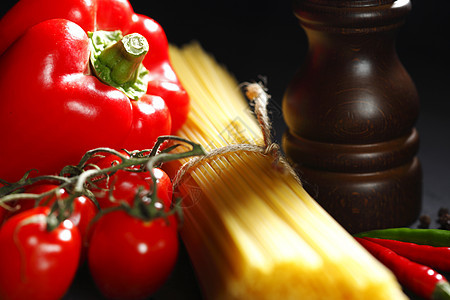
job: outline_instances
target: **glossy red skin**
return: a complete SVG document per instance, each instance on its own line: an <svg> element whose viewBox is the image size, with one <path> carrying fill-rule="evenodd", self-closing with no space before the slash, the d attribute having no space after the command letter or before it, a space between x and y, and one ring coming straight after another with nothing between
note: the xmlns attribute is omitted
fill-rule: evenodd
<svg viewBox="0 0 450 300"><path fill-rule="evenodd" d="M370 253L393 272L399 282L419 296L425 299L432 299L432 295L438 283L446 280L442 275L429 267L412 261L396 253L390 249L364 238L360 238L356 237L356 240Z"/></svg>
<svg viewBox="0 0 450 300"><path fill-rule="evenodd" d="M84 0L69 0L59 1L56 6L54 0L28 0L26 1L18 1L0 20L0 35L3 39L0 39L0 55L20 36L30 27L45 20L56 18L68 19L78 24L87 31L95 31L95 12L98 5L96 1Z"/></svg>
<svg viewBox="0 0 450 300"><path fill-rule="evenodd" d="M100 190L92 189L101 208L102 209L115 206L119 206L122 201L127 202L131 207L133 204L134 198L139 188L140 187L144 188L143 194L148 193L151 188L150 182L147 181L142 173L130 172L122 170L118 170L114 175L110 177L108 183L105 179L96 183L99 187L106 190ZM112 188L112 195L115 201L111 201L108 190Z"/></svg>
<svg viewBox="0 0 450 300"><path fill-rule="evenodd" d="M81 236L82 244L80 259L80 266L85 262L87 255L90 233L91 228L93 220L96 216L98 212L98 208L89 198L82 196L77 197L74 203L74 210L69 218L79 230Z"/></svg>
<svg viewBox="0 0 450 300"><path fill-rule="evenodd" d="M186 121L189 110L190 99L187 93L178 79L170 63L168 51L151 51L151 49L144 59L143 63L150 73L151 79L148 85L147 93L149 94L161 96L169 109L171 117L171 134L175 134ZM143 34L149 42L150 48L155 47L158 49L168 49L167 39L163 30L156 22L142 15L135 14L129 32L137 32Z"/></svg>
<svg viewBox="0 0 450 300"><path fill-rule="evenodd" d="M178 254L178 240L176 227L173 223L169 225L161 218L148 222L135 218L122 211L116 211L104 215L96 222L88 250L88 263L91 274L97 287L107 299L145 299L159 289L167 279L174 267Z"/></svg>
<svg viewBox="0 0 450 300"><path fill-rule="evenodd" d="M0 103L0 122L8 129L3 132L4 140L13 141L0 150L0 178L12 181L18 180L25 172L32 168L40 170L41 174L58 172L64 165L77 163L85 151L98 147L125 148L129 150L151 148L158 136L176 132L186 119L189 106L189 97L179 82L168 60L168 43L164 32L159 24L150 18L134 13L128 1L114 0L99 0L95 1L71 0L55 3L49 0L22 0L0 20L0 33L2 37L0 44L0 66L2 70L0 77L0 87L3 99L12 99ZM87 75L89 48L85 31L122 29L123 34L137 32L145 36L151 49L143 61L144 65L150 72L151 78L147 94L138 101L130 101L123 93L102 83L95 76ZM44 13L35 13L43 7L47 7ZM26 154L27 160L17 159ZM29 144L33 145L33 151L28 150ZM75 21L80 27L67 20ZM48 20L52 18L63 18L58 20Z"/></svg>
<svg viewBox="0 0 450 300"><path fill-rule="evenodd" d="M89 158L85 164L85 165L84 169L87 170L95 168L91 165L96 165L99 169L105 169L116 165L122 161L120 157L111 153L107 152L99 152ZM128 159L130 157L126 152L122 150L117 150Z"/></svg>
<svg viewBox="0 0 450 300"><path fill-rule="evenodd" d="M51 232L46 231L45 217L49 211L49 207L37 207L8 219L0 229L0 299L5 300L13 299L18 300L26 299L45 300L61 299L68 289L75 275L78 265L80 255L81 239L77 228L68 220L64 221L61 225Z"/></svg>
<svg viewBox="0 0 450 300"><path fill-rule="evenodd" d="M0 53L4 52L16 39L24 33L26 29L45 20L59 18L70 20L81 26L85 31L106 30L120 30L125 34L136 32L142 34L147 40L151 49L144 59L144 65L151 73L152 79L149 84L148 94L159 96L163 98L170 111L172 122L172 135L186 122L189 109L189 97L174 72L169 60L167 38L163 29L156 21L151 18L134 12L130 3L126 0L69 0L59 1L56 6L54 0L20 0L0 21ZM41 7L46 7L45 12Z"/></svg>
<svg viewBox="0 0 450 300"><path fill-rule="evenodd" d="M81 196L76 198L75 197L73 211L69 219L78 228L83 239L86 237L89 224L98 212L98 209L94 202L85 196ZM9 213L7 219L22 212L31 209L35 206L35 201L30 199L24 199L22 200L18 200L15 205L20 205L20 209ZM29 193L40 194L57 188L58 186L54 184L39 184L31 187L24 192ZM57 198L56 196L49 196L44 198L40 201L39 206L44 206L51 207ZM59 189L60 199L64 199L68 197L68 193L63 189Z"/></svg>
<svg viewBox="0 0 450 300"><path fill-rule="evenodd" d="M92 220L94 219L98 212L98 209L94 202L85 196L80 196L76 198L75 197L73 210L71 215L68 219L77 227L80 233L82 241L82 250L80 260L80 265L85 261L87 253L88 236ZM6 213L5 219L8 219L18 214L35 207L35 201L30 199L22 199L24 200L19 200L14 204L15 206L19 205L21 207L17 210ZM37 184L29 188L24 192L39 194L52 190L58 186L54 184ZM49 196L44 198L40 201L39 206L44 206L51 207L57 198L56 196ZM68 197L68 193L63 189L59 189L60 199L64 199Z"/></svg>
<svg viewBox="0 0 450 300"><path fill-rule="evenodd" d="M375 238L365 237L364 239L381 245L393 251L397 254L415 262L425 265L431 268L446 272L450 272L450 247L438 247L413 243L399 241L395 240Z"/></svg>
<svg viewBox="0 0 450 300"><path fill-rule="evenodd" d="M93 190L100 207L103 209L114 206L118 206L122 200L126 202L132 207L134 204L134 199L137 192L140 187L144 189L142 194L145 194L152 190L153 186L152 180L149 172L132 172L120 170L110 177L109 182L103 181L96 183L100 188L107 189L113 188L112 195L116 201L112 202L108 191L102 190L101 191ZM171 181L167 174L159 168L155 168L154 173L157 180L157 194L158 198L164 205L165 211L169 211L172 203L172 194L173 194Z"/></svg>
<svg viewBox="0 0 450 300"><path fill-rule="evenodd" d="M155 143L158 137L162 135L166 135L171 133L171 129L172 121L170 116L170 112L168 108L167 102L160 97L146 94L139 99L139 101L131 101L133 116L130 130L126 138L122 144L124 149L131 150L139 150L151 148Z"/></svg>
<svg viewBox="0 0 450 300"><path fill-rule="evenodd" d="M162 201L165 207L166 212L167 211L171 209L173 198L173 186L171 180L167 174L163 170L158 168L154 168L153 172L157 180L157 193L158 199ZM150 175L147 171L145 174L147 180L150 181L152 180Z"/></svg>
<svg viewBox="0 0 450 300"><path fill-rule="evenodd" d="M73 212L69 218L79 230L81 235L83 238L87 237L87 232L92 221L97 214L98 213L98 209L94 202L88 198L84 196L80 196L75 199L74 204Z"/></svg>
<svg viewBox="0 0 450 300"><path fill-rule="evenodd" d="M144 194L152 190L153 186L151 175L148 171L144 172L133 172L122 170L118 170L108 180L100 180L95 183L98 187L105 190L99 190L91 188L95 195L100 207L103 209L114 206L118 206L121 201L125 201L132 207L136 193L140 187L144 188ZM173 189L172 183L170 178L161 168L154 168L153 170L157 183L157 195L159 200L163 202L165 210L169 211L172 205ZM94 156L87 161L88 165L95 165L101 169L108 168L120 161L119 157L111 153L102 152ZM112 195L117 202L112 202L107 190L113 189ZM119 151L126 156L129 157L124 151ZM86 169L93 168L88 166Z"/></svg>
<svg viewBox="0 0 450 300"><path fill-rule="evenodd" d="M35 207L35 200L26 198L28 199L21 199L17 200L12 204L15 208L15 210L8 212L8 213L6 218L10 218L20 213ZM38 184L28 187L30 188L25 189L24 193L40 194L48 191L57 187L57 185L51 184ZM56 200L56 196L52 196L45 197L39 202L39 206L51 206L54 202ZM60 189L59 191L61 198L65 198L68 194L64 189Z"/></svg>

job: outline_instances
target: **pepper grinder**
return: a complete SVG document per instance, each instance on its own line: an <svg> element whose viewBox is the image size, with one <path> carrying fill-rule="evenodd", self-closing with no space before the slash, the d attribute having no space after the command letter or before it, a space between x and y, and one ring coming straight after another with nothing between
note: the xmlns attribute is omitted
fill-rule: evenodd
<svg viewBox="0 0 450 300"><path fill-rule="evenodd" d="M283 99L283 114L288 130L283 134L282 144L285 154L298 172L306 190L347 230L352 233L381 228L408 226L416 220L420 212L422 192L422 173L420 163L416 155L419 147L419 135L414 127L419 111L419 99L414 83L399 60L395 48L395 38L411 8L410 0L294 0L294 12L307 36L309 48L304 62L288 86Z"/></svg>

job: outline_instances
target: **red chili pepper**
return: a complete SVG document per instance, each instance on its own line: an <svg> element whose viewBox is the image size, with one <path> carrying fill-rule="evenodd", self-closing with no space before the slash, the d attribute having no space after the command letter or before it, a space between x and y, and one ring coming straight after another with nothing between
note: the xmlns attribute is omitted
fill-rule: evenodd
<svg viewBox="0 0 450 300"><path fill-rule="evenodd" d="M373 230L356 234L353 236L362 238L366 237L388 239L414 243L418 244L427 245L438 247L450 247L450 231L446 230L438 229L419 229L403 227L397 228L390 228Z"/></svg>
<svg viewBox="0 0 450 300"><path fill-rule="evenodd" d="M168 54L168 42L162 27L152 19L135 13L127 0L66 0L62 1L48 0L20 0L0 21L0 96L0 124L3 144L0 148L0 178L10 181L16 181L29 169L38 169L41 174L52 174L68 164L75 163L88 150L99 147L133 150L151 148L159 135L173 134L186 121L189 104L189 99L170 65ZM125 40L131 33L137 33L144 38L132 39L131 45L148 43L148 54L143 51L133 58L134 50L128 55L121 50L124 46L114 40L102 40L103 34L102 30L111 31L119 30ZM101 76L106 73L91 66L90 57L91 53L111 74L109 81ZM97 50L115 42L118 47L106 54ZM96 40L100 48L92 51ZM88 36L88 32L93 32L91 42ZM119 90L132 91L127 95ZM111 32L109 38L116 33Z"/></svg>
<svg viewBox="0 0 450 300"><path fill-rule="evenodd" d="M365 239L356 237L355 239L368 251L376 258L394 273L400 283L407 288L418 295L427 299L450 299L450 286L447 280L443 276L427 266L416 263L404 257L397 254L391 250L378 244Z"/></svg>
<svg viewBox="0 0 450 300"><path fill-rule="evenodd" d="M448 272L450 271L450 247L435 247L427 245L422 245L394 240L374 238L369 238L367 237L363 239L379 244L385 247L390 249L399 255L407 258L413 261L430 267L441 271Z"/></svg>

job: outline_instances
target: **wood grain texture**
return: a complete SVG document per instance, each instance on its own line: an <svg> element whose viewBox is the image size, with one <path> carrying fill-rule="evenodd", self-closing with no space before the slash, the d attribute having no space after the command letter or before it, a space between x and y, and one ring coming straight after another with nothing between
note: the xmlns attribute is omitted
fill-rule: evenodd
<svg viewBox="0 0 450 300"><path fill-rule="evenodd" d="M353 1L295 0L294 11L308 37L309 49L306 58L287 89L283 101L283 115L288 128L283 138L283 148L289 159L293 161L302 177L309 192L326 209L349 231L354 232L376 228L410 225L417 217L421 207L421 166L416 156L419 145L419 136L414 127L419 111L419 99L414 83L397 57L395 43L397 32L411 8L410 1Z"/></svg>

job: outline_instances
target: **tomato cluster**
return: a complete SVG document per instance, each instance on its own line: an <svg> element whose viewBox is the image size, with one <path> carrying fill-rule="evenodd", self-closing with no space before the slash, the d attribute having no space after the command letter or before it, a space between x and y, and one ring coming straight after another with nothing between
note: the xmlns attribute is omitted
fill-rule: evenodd
<svg viewBox="0 0 450 300"><path fill-rule="evenodd" d="M45 195L36 200L25 198L18 198L8 204L13 210L7 209L4 203L0 207L0 299L42 299L49 300L62 298L71 284L81 264L87 263L92 277L100 292L108 299L143 299L148 297L158 289L166 280L174 267L178 254L178 219L172 208L172 183L167 174L159 168L153 168L153 178L148 170L136 166L126 169L120 169L110 174L98 176L86 183L92 196L81 195L71 198L69 190L50 180L46 180L32 184L23 189L24 194ZM95 168L99 169L108 168L122 159L111 152L91 157L85 164L84 171ZM156 187L156 198L151 192Z"/></svg>

